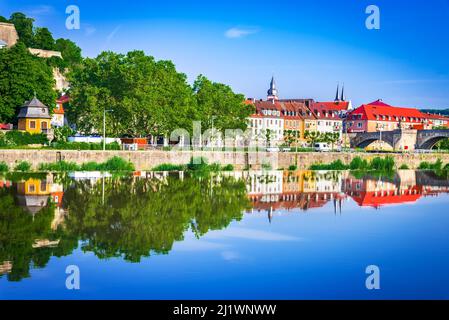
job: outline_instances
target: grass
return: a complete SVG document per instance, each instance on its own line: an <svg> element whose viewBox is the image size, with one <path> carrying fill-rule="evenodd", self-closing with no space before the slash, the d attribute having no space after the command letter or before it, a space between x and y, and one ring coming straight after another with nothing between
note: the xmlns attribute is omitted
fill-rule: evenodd
<svg viewBox="0 0 449 320"><path fill-rule="evenodd" d="M329 164L315 164L310 167L311 170L341 170L364 171L392 171L395 166L395 162L393 157L389 156L384 158L378 157L373 158L370 162L359 157L354 158L349 165L343 163L340 159L336 160Z"/></svg>

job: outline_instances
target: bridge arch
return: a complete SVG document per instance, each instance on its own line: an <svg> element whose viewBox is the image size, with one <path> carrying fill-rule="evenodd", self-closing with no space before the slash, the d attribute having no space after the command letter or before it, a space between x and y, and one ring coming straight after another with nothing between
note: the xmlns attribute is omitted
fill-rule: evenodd
<svg viewBox="0 0 449 320"><path fill-rule="evenodd" d="M390 143L387 141L374 138L369 138L371 139L367 139L363 140L356 145L354 146L357 148L366 148L370 146L372 144L376 142L381 142L386 144L392 148L394 148L394 146Z"/></svg>
<svg viewBox="0 0 449 320"><path fill-rule="evenodd" d="M418 134L417 144L417 148L420 149L431 149L440 141L444 140L449 139L449 130L431 130L427 131L423 131Z"/></svg>

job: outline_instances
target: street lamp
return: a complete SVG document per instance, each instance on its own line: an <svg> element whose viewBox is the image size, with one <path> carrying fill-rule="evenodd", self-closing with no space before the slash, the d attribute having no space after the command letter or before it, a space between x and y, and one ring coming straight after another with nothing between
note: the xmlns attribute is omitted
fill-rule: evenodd
<svg viewBox="0 0 449 320"><path fill-rule="evenodd" d="M106 149L106 131L105 133L106 127L106 112L113 112L113 110L112 109L108 110L104 109L103 116L103 151L107 150Z"/></svg>

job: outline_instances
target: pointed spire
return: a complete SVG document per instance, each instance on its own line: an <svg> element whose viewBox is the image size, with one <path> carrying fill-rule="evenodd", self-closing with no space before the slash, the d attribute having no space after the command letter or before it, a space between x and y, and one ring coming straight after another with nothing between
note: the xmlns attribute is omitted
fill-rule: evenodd
<svg viewBox="0 0 449 320"><path fill-rule="evenodd" d="M344 102L345 101L344 88L344 83L343 85L341 95L341 96L340 100Z"/></svg>
<svg viewBox="0 0 449 320"><path fill-rule="evenodd" d="M267 99L270 100L278 100L278 91L276 87L276 83L273 75L272 78L270 82L270 87L268 91L267 92Z"/></svg>
<svg viewBox="0 0 449 320"><path fill-rule="evenodd" d="M336 96L334 101L336 102L340 101L339 96L339 84L338 82L337 87Z"/></svg>

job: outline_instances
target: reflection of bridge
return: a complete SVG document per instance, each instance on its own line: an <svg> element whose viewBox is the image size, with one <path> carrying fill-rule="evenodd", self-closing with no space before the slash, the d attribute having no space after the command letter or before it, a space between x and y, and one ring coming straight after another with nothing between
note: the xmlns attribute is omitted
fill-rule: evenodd
<svg viewBox="0 0 449 320"><path fill-rule="evenodd" d="M437 142L449 138L449 130L395 130L393 131L357 133L351 141L351 147L355 148L357 147L364 148L377 141L381 141L388 144L395 150L404 150L427 149L432 149Z"/></svg>

